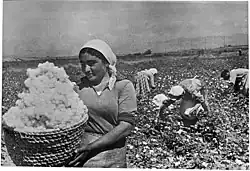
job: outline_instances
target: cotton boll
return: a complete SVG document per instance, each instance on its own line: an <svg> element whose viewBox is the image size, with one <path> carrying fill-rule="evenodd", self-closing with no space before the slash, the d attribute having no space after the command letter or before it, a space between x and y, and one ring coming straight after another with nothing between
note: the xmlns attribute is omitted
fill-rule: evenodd
<svg viewBox="0 0 250 171"><path fill-rule="evenodd" d="M49 79L46 75L42 75L38 77L37 76L37 81L38 79L41 83L42 84L46 86L48 85L50 80Z"/></svg>
<svg viewBox="0 0 250 171"><path fill-rule="evenodd" d="M34 110L35 112L34 107L28 107L24 109L21 111L25 114L23 115L29 116L33 116L34 114Z"/></svg>
<svg viewBox="0 0 250 171"><path fill-rule="evenodd" d="M79 97L79 96L75 91L71 91L73 92L66 94L66 98L70 101L72 101L72 103L75 101L80 100Z"/></svg>
<svg viewBox="0 0 250 171"><path fill-rule="evenodd" d="M15 121L17 120L18 116L20 113L20 111L18 107L12 107L7 111L8 112L4 114L3 117L4 120L7 125L11 126L11 127L15 125Z"/></svg>
<svg viewBox="0 0 250 171"><path fill-rule="evenodd" d="M23 97L23 101L26 107L27 106L28 107L33 106L34 102L33 104L34 100L31 94L27 94L27 92Z"/></svg>
<svg viewBox="0 0 250 171"><path fill-rule="evenodd" d="M69 76L68 76L63 68L59 68L56 74L57 75L57 79L58 77L60 81L66 81L66 78L67 80Z"/></svg>
<svg viewBox="0 0 250 171"><path fill-rule="evenodd" d="M72 87L69 86L71 85L67 83L63 83L59 82L56 84L56 89L59 94L64 94L64 95L72 93L74 91Z"/></svg>
<svg viewBox="0 0 250 171"><path fill-rule="evenodd" d="M50 103L48 104L47 104L46 108L48 109L44 110L49 113L53 114L54 110L56 109L56 105L51 103Z"/></svg>
<svg viewBox="0 0 250 171"><path fill-rule="evenodd" d="M17 100L15 104L21 109L23 109L25 106L22 100Z"/></svg>
<svg viewBox="0 0 250 171"><path fill-rule="evenodd" d="M22 92L23 93L18 93L18 96L21 100L25 95L26 93Z"/></svg>
<svg viewBox="0 0 250 171"><path fill-rule="evenodd" d="M25 86L29 88L30 87L32 87L32 81L31 80L33 79L29 78L24 81Z"/></svg>
<svg viewBox="0 0 250 171"><path fill-rule="evenodd" d="M38 90L43 88L44 87L39 79L32 79L31 82L34 88L38 89Z"/></svg>
<svg viewBox="0 0 250 171"><path fill-rule="evenodd" d="M33 74L33 70L30 68L28 68L26 73L28 76L29 77L34 77Z"/></svg>
<svg viewBox="0 0 250 171"><path fill-rule="evenodd" d="M32 69L28 68L27 70L27 74L29 78L34 78L39 74L41 70L39 68L35 69Z"/></svg>
<svg viewBox="0 0 250 171"><path fill-rule="evenodd" d="M54 79L54 76L52 72L50 71L48 71L45 75L50 79Z"/></svg>
<svg viewBox="0 0 250 171"><path fill-rule="evenodd" d="M7 125L11 126L18 130L33 132L37 132L42 131L49 129L64 128L65 126L69 126L80 121L84 117L86 117L88 112L87 108L84 104L79 98L79 96L73 89L73 85L70 80L64 69L56 67L53 63L45 62L46 63L39 64L37 69L28 69L27 72L28 77L24 83L29 90L18 94L19 100L16 101L16 106L11 108L4 114L3 118Z"/></svg>

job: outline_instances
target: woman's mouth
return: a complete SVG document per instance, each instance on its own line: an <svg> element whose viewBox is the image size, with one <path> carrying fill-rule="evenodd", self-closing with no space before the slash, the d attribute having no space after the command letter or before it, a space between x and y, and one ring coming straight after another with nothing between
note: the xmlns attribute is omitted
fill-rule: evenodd
<svg viewBox="0 0 250 171"><path fill-rule="evenodd" d="M94 75L91 73L86 73L86 75L89 79L90 78Z"/></svg>

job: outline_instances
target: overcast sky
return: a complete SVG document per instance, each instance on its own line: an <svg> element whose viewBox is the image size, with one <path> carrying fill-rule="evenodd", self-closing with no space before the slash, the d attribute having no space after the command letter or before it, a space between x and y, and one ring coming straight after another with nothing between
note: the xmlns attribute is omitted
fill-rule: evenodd
<svg viewBox="0 0 250 171"><path fill-rule="evenodd" d="M44 56L49 55L76 55L83 44L88 40L95 38L99 38L108 42L111 46L115 53L120 54L144 51L157 41L164 41L181 37L192 37L222 35L231 35L237 33L247 33L248 7L247 2L163 2L134 2L124 1L118 2L114 1L110 2L102 2L60 1L34 1L3 1L3 55L10 55L25 56L39 55Z"/></svg>

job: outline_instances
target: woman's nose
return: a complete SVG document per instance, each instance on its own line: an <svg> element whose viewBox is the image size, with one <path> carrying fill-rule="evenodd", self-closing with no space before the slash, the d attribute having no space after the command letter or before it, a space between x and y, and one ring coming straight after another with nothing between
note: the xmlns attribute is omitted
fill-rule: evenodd
<svg viewBox="0 0 250 171"><path fill-rule="evenodd" d="M85 72L90 72L90 67L91 66L87 65L85 67Z"/></svg>

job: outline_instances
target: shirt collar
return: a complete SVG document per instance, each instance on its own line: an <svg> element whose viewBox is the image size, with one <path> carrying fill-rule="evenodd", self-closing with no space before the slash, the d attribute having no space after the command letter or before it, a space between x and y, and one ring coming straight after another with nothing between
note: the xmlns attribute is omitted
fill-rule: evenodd
<svg viewBox="0 0 250 171"><path fill-rule="evenodd" d="M107 89L112 90L114 86L115 85L110 85L109 82L111 81L111 77L110 79L109 75L105 75L100 84L96 86L92 86L93 89L97 92L102 92L106 89L104 88L109 88Z"/></svg>

